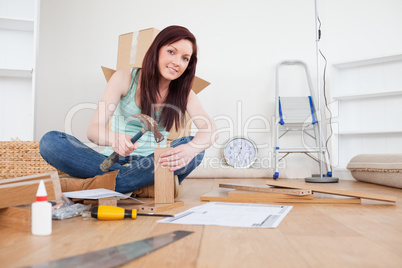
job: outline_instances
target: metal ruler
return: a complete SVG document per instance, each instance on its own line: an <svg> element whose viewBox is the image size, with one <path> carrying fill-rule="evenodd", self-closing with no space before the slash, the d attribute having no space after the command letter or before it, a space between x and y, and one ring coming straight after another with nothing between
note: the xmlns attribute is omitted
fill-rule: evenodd
<svg viewBox="0 0 402 268"><path fill-rule="evenodd" d="M110 267L118 267L131 261L172 243L192 233L188 231L176 231L173 232L153 237L142 240L129 243L114 247L70 257L53 261L37 264L30 266L35 268L40 267L59 267L89 268Z"/></svg>

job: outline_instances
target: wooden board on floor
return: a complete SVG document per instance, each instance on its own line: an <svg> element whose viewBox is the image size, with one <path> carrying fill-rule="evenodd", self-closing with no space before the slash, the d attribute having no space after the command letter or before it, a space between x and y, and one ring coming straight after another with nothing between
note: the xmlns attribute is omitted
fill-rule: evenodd
<svg viewBox="0 0 402 268"><path fill-rule="evenodd" d="M138 212L145 212L154 213L168 210L179 207L184 206L184 202L182 201L175 201L174 203L168 204L152 203L148 204L140 205L138 209Z"/></svg>
<svg viewBox="0 0 402 268"><path fill-rule="evenodd" d="M296 189L310 189L314 192L316 192L336 195L354 197L358 198L367 199L396 203L396 196L391 196L379 194L367 193L353 191L329 188L318 186L315 184L297 184L286 182L270 179L266 180L267 185L279 187L289 188Z"/></svg>
<svg viewBox="0 0 402 268"><path fill-rule="evenodd" d="M168 204L163 204L155 203L153 198L139 198L137 199L145 203L139 203L134 201L130 199L118 200L117 202L117 206L122 207L126 209L137 209L139 213L140 212L145 212L154 213L168 210L183 206L184 206L184 202L182 201L175 201L174 203Z"/></svg>
<svg viewBox="0 0 402 268"><path fill-rule="evenodd" d="M40 180L43 180L45 185L48 197L48 200L53 200L60 201L62 195L60 183L60 180L56 171L52 172L27 176L9 179L4 179L0 180L0 208L23 205L28 204L35 202L36 198L36 194L39 184Z"/></svg>
<svg viewBox="0 0 402 268"><path fill-rule="evenodd" d="M326 204L360 204L361 200L357 198L318 198L308 199L301 196L292 198L282 198L268 197L269 194L261 195L261 193L257 193L246 196L241 196L245 194L243 193L238 195L231 193L236 190L231 189L219 188L199 197L201 201L218 202L227 202L250 203L303 203Z"/></svg>
<svg viewBox="0 0 402 268"><path fill-rule="evenodd" d="M89 205L90 204L93 206L117 206L117 201L119 200L115 197L104 197L106 198L92 199L86 199L81 202L85 205Z"/></svg>
<svg viewBox="0 0 402 268"><path fill-rule="evenodd" d="M268 198L275 199L303 199L314 199L313 194L296 196L287 194L274 193L256 192L236 190L228 192L228 196L231 197L252 198L265 198L270 199Z"/></svg>
<svg viewBox="0 0 402 268"><path fill-rule="evenodd" d="M283 194L294 195L301 195L299 196L306 195L311 195L313 191L309 190L299 189L280 189L272 187L254 185L250 185L232 184L223 183L219 184L219 187L224 188L228 188L246 191L258 192L273 193Z"/></svg>
<svg viewBox="0 0 402 268"><path fill-rule="evenodd" d="M154 149L154 167L155 165L154 175L155 203L162 203L166 204L166 203L170 204L174 203L174 174L169 167L165 167L158 163L161 154L171 149L170 147L161 148L159 147Z"/></svg>
<svg viewBox="0 0 402 268"><path fill-rule="evenodd" d="M0 209L0 226L6 227L13 228L18 230L27 231L27 232L31 230L31 206L29 205L24 205L26 206L21 206L4 208Z"/></svg>

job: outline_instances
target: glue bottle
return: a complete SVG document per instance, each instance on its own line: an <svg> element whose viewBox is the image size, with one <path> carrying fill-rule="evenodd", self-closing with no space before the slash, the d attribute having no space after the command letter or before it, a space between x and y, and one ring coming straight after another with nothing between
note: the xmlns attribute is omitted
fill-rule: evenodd
<svg viewBox="0 0 402 268"><path fill-rule="evenodd" d="M31 209L31 215L32 219L31 226L31 230L33 235L41 235L43 236L52 234L52 207L51 203L47 201L47 194L45 186L43 180L41 180L37 191L36 198L36 202L33 203Z"/></svg>

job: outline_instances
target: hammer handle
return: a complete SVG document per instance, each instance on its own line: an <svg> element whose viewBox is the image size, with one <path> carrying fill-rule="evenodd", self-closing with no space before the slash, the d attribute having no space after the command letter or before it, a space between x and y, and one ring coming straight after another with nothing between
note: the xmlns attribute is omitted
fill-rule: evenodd
<svg viewBox="0 0 402 268"><path fill-rule="evenodd" d="M100 169L104 172L106 172L119 160L120 156L118 153L114 152L100 164ZM140 138L141 138L145 132L143 128L141 131L137 133L134 137L131 138L131 142L134 143Z"/></svg>

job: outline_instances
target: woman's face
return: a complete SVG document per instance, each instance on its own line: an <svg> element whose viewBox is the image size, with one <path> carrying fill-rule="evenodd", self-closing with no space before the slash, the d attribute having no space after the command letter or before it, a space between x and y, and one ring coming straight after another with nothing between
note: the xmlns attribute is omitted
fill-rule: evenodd
<svg viewBox="0 0 402 268"><path fill-rule="evenodd" d="M187 67L189 63L193 51L192 47L192 43L188 40L183 39L168 45L162 47L159 51L159 58L158 65L160 74L162 79L168 80L169 82L178 78L183 74Z"/></svg>

